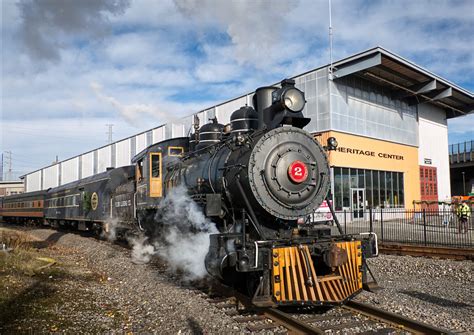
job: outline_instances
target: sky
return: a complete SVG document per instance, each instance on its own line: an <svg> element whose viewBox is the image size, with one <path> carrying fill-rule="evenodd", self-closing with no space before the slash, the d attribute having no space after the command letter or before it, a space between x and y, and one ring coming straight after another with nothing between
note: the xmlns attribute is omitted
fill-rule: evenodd
<svg viewBox="0 0 474 335"><path fill-rule="evenodd" d="M221 0L81 0L1 0L2 53L0 151L11 152L13 173L15 177L50 164L57 158L62 160L107 144L107 124L113 124L113 139L118 140L243 94L328 63L328 0L225 1ZM474 87L474 1L332 0L332 20L334 39L334 60L377 46L381 46L472 92ZM474 114L448 121L449 143L474 139Z"/></svg>

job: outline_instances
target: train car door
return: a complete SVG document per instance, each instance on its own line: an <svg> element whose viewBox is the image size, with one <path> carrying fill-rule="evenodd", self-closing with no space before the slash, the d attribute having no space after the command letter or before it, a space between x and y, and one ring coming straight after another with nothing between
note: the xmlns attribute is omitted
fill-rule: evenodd
<svg viewBox="0 0 474 335"><path fill-rule="evenodd" d="M150 186L149 193L150 197L162 197L162 153L150 153L150 157L149 161L150 167L149 171L150 175Z"/></svg>

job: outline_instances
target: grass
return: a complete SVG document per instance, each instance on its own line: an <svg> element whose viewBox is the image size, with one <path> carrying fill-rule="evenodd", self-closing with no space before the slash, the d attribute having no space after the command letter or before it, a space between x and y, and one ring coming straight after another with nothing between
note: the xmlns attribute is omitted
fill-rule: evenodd
<svg viewBox="0 0 474 335"><path fill-rule="evenodd" d="M82 328L81 318L104 320L95 324L88 324L87 333L101 333L115 327L119 327L122 319L120 312L109 306L105 308L103 304L90 288L99 288L104 285L103 274L96 273L72 263L62 263L55 259L55 248L47 248L35 249L38 240L25 232L10 229L0 228L0 250L3 244L12 250L8 252L0 251L0 329L0 333L46 333L64 331L70 332Z"/></svg>

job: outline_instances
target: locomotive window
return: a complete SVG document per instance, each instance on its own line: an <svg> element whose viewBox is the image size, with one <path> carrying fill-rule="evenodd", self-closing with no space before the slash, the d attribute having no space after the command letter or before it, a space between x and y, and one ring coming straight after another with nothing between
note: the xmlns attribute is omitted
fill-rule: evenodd
<svg viewBox="0 0 474 335"><path fill-rule="evenodd" d="M161 175L161 170L160 172L161 164L161 154L151 154L151 177L154 178L159 178Z"/></svg>
<svg viewBox="0 0 474 335"><path fill-rule="evenodd" d="M183 147L171 146L169 147L168 148L168 155L171 156L182 156L184 152L184 148Z"/></svg>
<svg viewBox="0 0 474 335"><path fill-rule="evenodd" d="M143 159L137 162L137 167L136 172L138 182L139 181L143 179Z"/></svg>

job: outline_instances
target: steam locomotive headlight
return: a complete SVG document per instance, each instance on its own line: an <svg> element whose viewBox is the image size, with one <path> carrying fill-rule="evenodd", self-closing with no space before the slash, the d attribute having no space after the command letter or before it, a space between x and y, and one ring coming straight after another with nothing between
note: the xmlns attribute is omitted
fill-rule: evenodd
<svg viewBox="0 0 474 335"><path fill-rule="evenodd" d="M302 111L305 105L305 100L303 92L295 88L289 88L283 92L282 99L281 99L285 107L286 108L293 112L298 112Z"/></svg>

